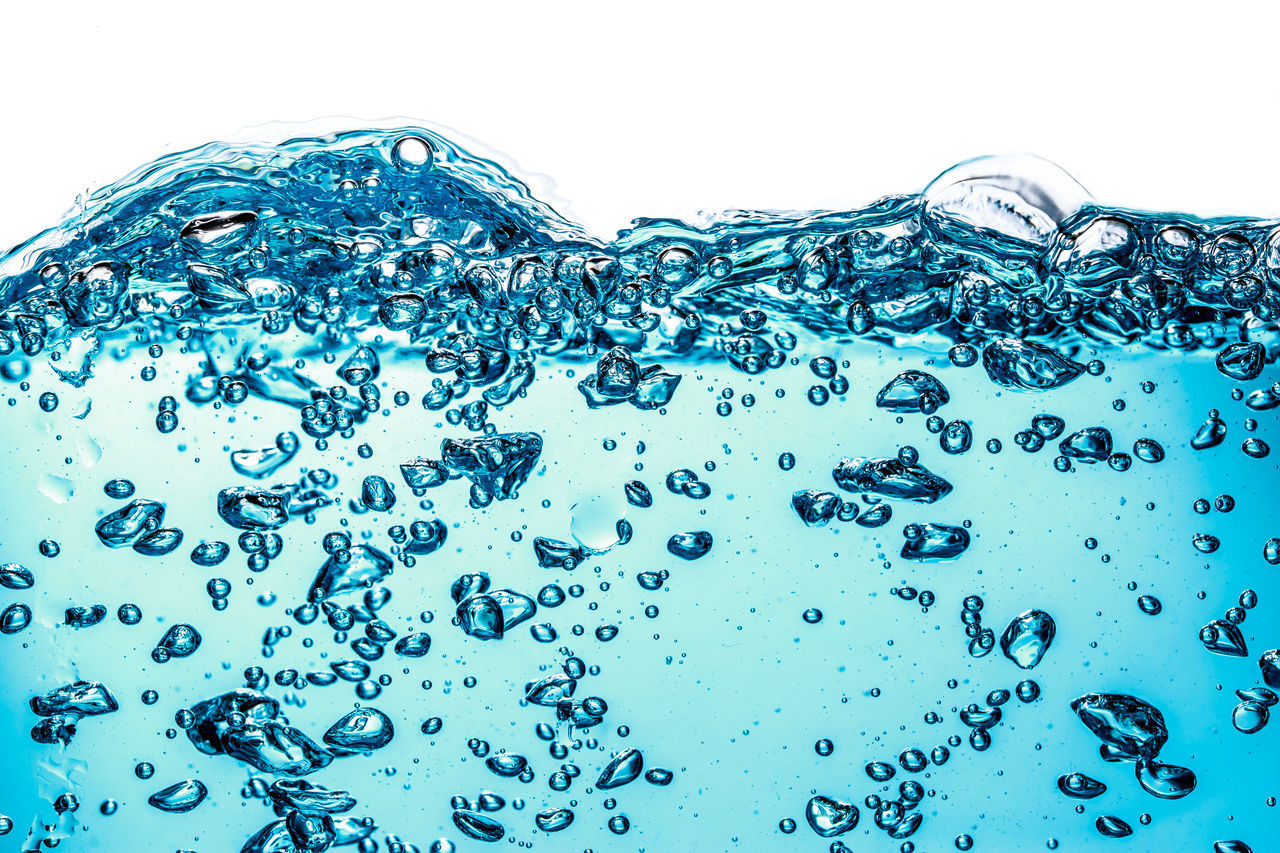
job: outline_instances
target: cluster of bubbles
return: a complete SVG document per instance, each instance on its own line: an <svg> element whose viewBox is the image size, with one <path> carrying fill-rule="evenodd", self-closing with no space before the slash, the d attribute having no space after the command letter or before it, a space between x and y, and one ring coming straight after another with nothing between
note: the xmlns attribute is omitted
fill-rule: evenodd
<svg viewBox="0 0 1280 853"><path fill-rule="evenodd" d="M486 395L455 410L458 421L483 429L485 407L505 405L525 393L540 353L569 359L611 349L725 359L749 374L783 366L800 330L894 341L925 336L951 341L954 364L973 364L983 341L1009 341L1010 347L984 350L983 364L1000 381L1044 387L1069 381L1083 369L1046 348L1029 354L1019 341L1073 348L1086 341L1218 352L1218 369L1239 382L1253 381L1274 353L1266 349L1280 314L1280 230L1274 222L1250 219L1206 221L1101 208L1069 177L1044 161L973 161L942 174L922 194L892 197L859 210L799 217L734 212L697 227L669 220L641 219L611 242L597 240L535 200L522 183L429 130L406 128L240 148L215 145L165 158L142 176L95 193L75 221L47 231L0 257L0 352L63 358L59 345L84 332L102 334L136 322L165 328L188 347L213 328L257 327L265 334L391 334L412 344L433 373L448 375L422 398L426 408L442 409L479 387ZM376 407L377 355L372 338L348 357L340 373L360 397L295 386L318 395L302 407L302 428L314 438L352 429L364 408ZM283 369L244 357L232 371L212 371L187 394L235 404L286 377L261 375ZM815 403L846 388L827 360L813 362ZM633 365L599 393L602 403L626 400L637 382ZM159 407L158 428L171 431L176 423L175 401L168 397ZM1280 403L1274 389L1259 389L1258 406Z"/></svg>

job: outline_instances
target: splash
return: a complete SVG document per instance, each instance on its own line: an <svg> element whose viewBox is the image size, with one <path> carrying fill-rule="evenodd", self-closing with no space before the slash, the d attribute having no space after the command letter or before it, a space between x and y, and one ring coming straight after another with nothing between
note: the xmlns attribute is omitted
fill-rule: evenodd
<svg viewBox="0 0 1280 853"><path fill-rule="evenodd" d="M401 128L294 139L275 145L210 145L164 158L91 196L81 212L0 257L1 349L35 355L86 330L98 335L141 323L185 338L231 328L277 336L292 327L334 341L380 334L424 353L433 371L454 372L471 385L498 386L504 399L530 382L535 358L584 359L612 346L684 360L721 359L752 375L782 364L784 348L761 332L767 320L776 334L815 333L838 342L858 335L888 342L975 343L1011 338L1071 350L1087 343L1187 351L1262 340L1273 356L1280 305L1280 229L1276 220L1208 219L1101 207L1071 178L1046 161L1026 157L980 158L939 175L922 193L889 197L858 210L796 214L731 211L695 225L672 219L638 219L612 241L595 238L536 199L521 181L427 129Z"/></svg>

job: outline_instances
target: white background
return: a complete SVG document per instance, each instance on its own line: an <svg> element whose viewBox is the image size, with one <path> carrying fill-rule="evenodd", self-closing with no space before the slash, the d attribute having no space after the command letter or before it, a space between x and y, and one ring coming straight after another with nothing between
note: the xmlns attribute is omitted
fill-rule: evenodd
<svg viewBox="0 0 1280 853"><path fill-rule="evenodd" d="M330 129L393 116L426 119L482 141L522 174L547 176L561 210L605 236L638 215L688 217L703 209L850 207L889 193L916 191L949 164L984 153L1031 152L1050 158L1074 173L1100 200L1131 206L1216 213L1280 214L1280 174L1276 167L1277 12L1272 4L990 3L975 11L956 3L699 3L687 2L518 4L345 2L62 3L19 0L0 16L0 161L5 165L0 210L0 246L12 245L62 217L79 193L109 182L163 153L235 136L284 137L288 131L252 126L350 116L325 122Z"/></svg>
<svg viewBox="0 0 1280 853"><path fill-rule="evenodd" d="M985 153L1036 152L1069 168L1101 201L1211 213L1280 214L1280 172L1275 168L1278 13L1272 7L1217 3L165 3L10 1L0 7L0 247L57 222L78 195L163 154L217 139L292 134L262 123L327 120L330 130L392 116L428 119L498 151L520 174L549 176L563 212L605 235L638 215L691 216L701 209L853 207L883 194L917 190L954 162ZM1046 692L1037 709L1006 708L1013 725L984 760L960 750L939 787L952 797L917 841L948 850L958 831L973 831L982 851L1042 850L1051 831L1064 851L1100 849L1092 818L1072 814L1050 781L1068 768L1099 774L1112 789L1099 807L1123 815L1138 831L1128 850L1211 850L1213 838L1247 837L1260 852L1277 812L1261 804L1274 791L1277 725L1250 741L1230 730L1231 692L1258 669L1198 650L1197 628L1232 602L1247 578L1265 603L1280 597L1275 572L1258 571L1274 467L1244 467L1233 446L1210 463L1179 454L1179 448L1211 404L1244 418L1205 360L1179 373L1178 361L1116 362L1094 386L1085 378L1053 403L1065 412L1102 411L1100 422L1159 437L1172 449L1153 475L1134 470L1124 486L1095 469L1079 479L1043 481L1049 456L1005 450L998 472L980 451L946 463L960 474L954 502L996 529L978 530L972 559L924 581L950 604L927 622L886 606L873 533L803 530L766 500L794 483L823 483L828 452L804 454L791 481L762 460L786 447L892 447L902 434L889 413L834 408L816 417L805 401L802 372L784 403L762 384L754 420L715 474L717 495L742 495L753 565L721 582L707 563L663 599L663 639L695 652L669 669L647 652L622 665L629 634L612 647L600 693L624 709L642 686L653 712L635 732L650 760L694 768L667 796L651 786L627 792L638 827L624 841L604 837L602 811L583 807L580 835L566 846L687 850L694 836L707 851L820 848L809 832L784 838L773 829L782 816L799 817L809 787L855 792L865 759L891 757L920 724L920 700L981 701L998 659L968 660L952 608L970 590L988 596L989 625L1045 601L1082 617L1061 619L1054 663L1036 673ZM180 707L234 682L215 661L247 661L258 635L202 616L207 648L190 668L157 674L144 656L158 625L133 632L115 621L57 642L48 629L13 638L37 646L0 654L0 684L16 685L0 713L0 810L18 820L22 838L42 789L26 781L51 753L29 742L24 696L82 676L107 680L123 703L120 715L85 722L67 762L90 759L80 816L96 828L60 849L119 850L119 837L230 851L268 816L238 803L243 769L229 760L199 760L183 739L166 751L159 733ZM102 554L71 547L116 473L138 478L140 494L170 498L172 519L200 519L207 491L172 486L166 478L190 465L180 443L158 443L135 385L136 363L100 359L105 386L136 389L95 404L95 421L33 414L40 383L4 425L12 448L48 447L46 434L103 438L108 453L68 509L25 498L0 511L0 545L40 571L40 613L56 615L63 605L139 600L149 619L186 617L193 587L170 567L139 569L130 551ZM1200 773L1201 794L1162 804L1140 791L1128 765L1104 766L1062 698L1098 688L1140 693L1169 717L1168 759ZM495 745L509 737L510 672L535 672L537 648L466 645L438 623L435 654L483 674L477 692L454 691L452 704L399 678L387 706L448 715L450 739L491 726ZM473 788L455 738L392 781L369 761L341 781L372 805L411 779L413 809L377 808L377 819L420 844L448 825L447 795ZM569 416L548 453L556 478L531 485L521 506L493 507L506 528L567 537L533 507L562 483L617 483L635 458L575 449L600 446L602 437L645 432ZM711 411L712 382L679 397L665 431L650 426L649 476L696 458L697 446L725 429ZM958 399L982 414L984 433L1010 437L1041 405L1038 398L991 397L981 373L939 366ZM142 806L142 795L198 771L216 798L185 822ZM233 595L237 615L253 607L253 593L276 583L283 602L307 582L315 550L295 549L252 591L240 584ZM250 428L216 420L214 409L183 408L183 428L210 447L233 446ZM27 483L43 472L61 476L63 452L0 454L0 483ZM1190 499L1229 490L1242 500L1234 515L1191 516ZM437 582L472 567L459 556L422 575L422 598L447 602ZM629 575L660 553L663 530L638 526ZM515 588L532 591L546 573L496 552ZM854 400L864 400L891 373L889 363L854 372ZM1143 622L1124 580L1159 595L1161 621ZM1207 529L1224 538L1211 572L1187 539ZM478 554L495 528L472 523L450 534ZM1256 655L1275 611L1260 609L1245 625ZM67 545L60 562L35 556L33 530ZM824 764L809 744L835 731L841 742ZM799 626L799 614L815 602L828 614L820 626ZM332 704L296 714L317 734ZM149 712L134 697L154 682L164 698ZM132 762L158 763L153 783L132 779ZM126 804L109 823L95 808L108 795ZM873 756L856 730L886 733ZM1156 376L1160 395L1139 394L1138 380ZM1140 810L1157 814L1152 833L1136 825ZM1095 554L1077 544L1077 533L1099 536ZM1141 515L1151 493L1162 496L1158 515ZM1129 399L1124 415L1105 404L1113 394ZM149 447L150 465L135 465L135 447ZM963 688L943 694L944 679L958 674Z"/></svg>

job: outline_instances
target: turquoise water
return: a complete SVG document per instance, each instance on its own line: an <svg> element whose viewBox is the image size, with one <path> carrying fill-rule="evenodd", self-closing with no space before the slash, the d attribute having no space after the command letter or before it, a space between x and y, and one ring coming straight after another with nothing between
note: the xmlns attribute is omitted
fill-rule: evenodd
<svg viewBox="0 0 1280 853"><path fill-rule="evenodd" d="M552 851L1086 849L1261 851L1276 820L1278 731L1266 724L1280 684L1274 409L1279 406L1280 222L1137 212L1097 204L1069 175L1036 158L989 158L958 165L916 193L841 212L726 212L695 223L647 218L608 241L561 217L503 169L424 129L396 128L249 146L212 145L159 160L92 196L69 219L0 257L0 356L8 490L0 522L0 665L7 688L0 825L15 849L452 851L503 845Z"/></svg>

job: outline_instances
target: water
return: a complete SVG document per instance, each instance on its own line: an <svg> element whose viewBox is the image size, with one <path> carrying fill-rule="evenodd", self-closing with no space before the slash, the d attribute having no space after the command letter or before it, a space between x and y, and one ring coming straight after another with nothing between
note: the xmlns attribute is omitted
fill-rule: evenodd
<svg viewBox="0 0 1280 853"><path fill-rule="evenodd" d="M428 130L405 128L242 147L214 145L159 160L92 196L68 219L0 258L5 497L0 525L0 659L5 687L2 829L20 848L441 852L510 844L549 850L1031 850L1131 844L1159 850L1261 850L1276 819L1278 732L1267 724L1280 685L1274 409L1279 406L1280 222L1144 213L1099 205L1061 170L1029 157L963 163L917 193L842 212L727 212L695 223L643 218L609 242L561 217L504 170Z"/></svg>

